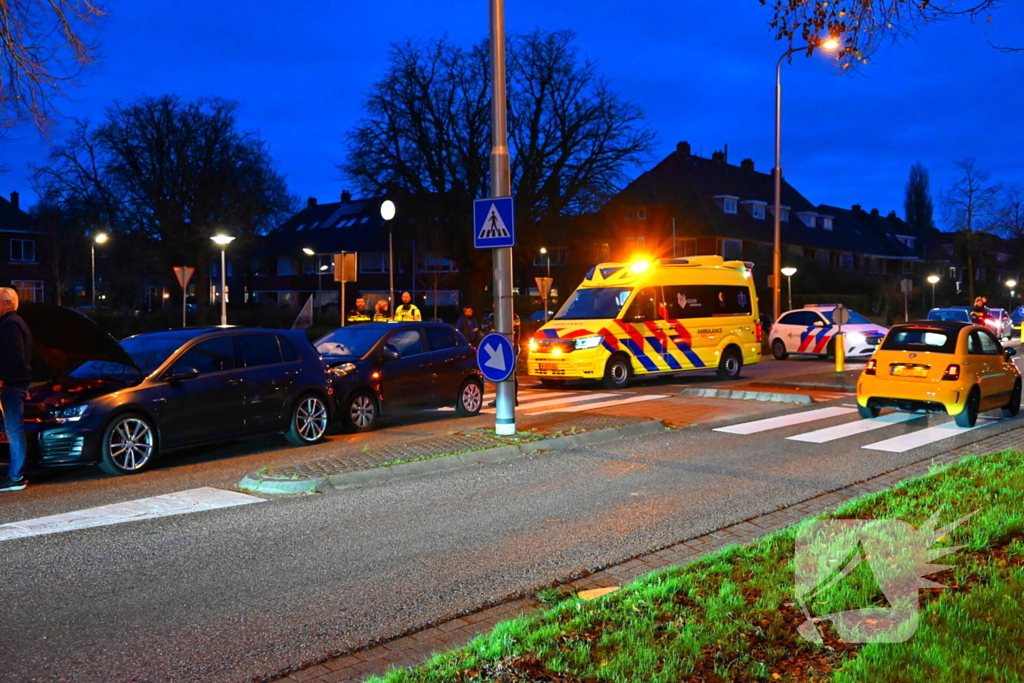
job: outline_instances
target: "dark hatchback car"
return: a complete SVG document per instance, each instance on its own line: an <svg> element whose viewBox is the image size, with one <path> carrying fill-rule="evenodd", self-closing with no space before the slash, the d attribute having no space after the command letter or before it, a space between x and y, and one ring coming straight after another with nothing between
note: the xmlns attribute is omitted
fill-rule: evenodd
<svg viewBox="0 0 1024 683"><path fill-rule="evenodd" d="M466 339L451 326L443 323L405 322L401 323L372 323L340 328L316 341L315 345L334 376L339 417L349 431L364 431L371 428L380 416L453 405L460 416L476 415L482 407L484 383L476 363L476 352Z"/></svg>
<svg viewBox="0 0 1024 683"><path fill-rule="evenodd" d="M328 426L333 398L327 369L303 332L236 328L191 329L136 335L118 343L89 319L73 310L52 306L25 306L21 313L33 333L35 349L34 369L40 381L33 383L25 407L26 434L37 465L50 466L96 464L110 474L131 474L144 470L159 453L199 444L283 432L295 446L319 442Z"/></svg>

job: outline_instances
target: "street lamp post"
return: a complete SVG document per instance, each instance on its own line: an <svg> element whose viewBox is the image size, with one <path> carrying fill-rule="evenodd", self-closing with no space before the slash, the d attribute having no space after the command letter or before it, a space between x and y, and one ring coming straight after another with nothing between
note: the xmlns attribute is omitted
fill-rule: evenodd
<svg viewBox="0 0 1024 683"><path fill-rule="evenodd" d="M1008 304L1007 310L1012 309L1013 305L1013 300L1015 292L1014 290L1017 284L1017 280L1010 279L1005 282L1006 287L1010 290L1010 298Z"/></svg>
<svg viewBox="0 0 1024 683"><path fill-rule="evenodd" d="M320 254L316 252L312 249L305 246L302 250L304 254L313 257L314 261L314 266L317 272L318 280L318 288L315 302L315 306L319 306L319 300L321 295L322 283L322 271L320 268L320 264L319 260Z"/></svg>
<svg viewBox="0 0 1024 683"><path fill-rule="evenodd" d="M96 303L96 278L95 255L95 245L98 244L103 245L108 241L109 237L106 233L100 232L95 235L91 243L91 268L92 276L91 295L93 312L95 315Z"/></svg>
<svg viewBox="0 0 1024 683"><path fill-rule="evenodd" d="M226 303L226 248L236 237L219 234L211 238L213 242L221 247L221 326L227 326Z"/></svg>
<svg viewBox="0 0 1024 683"><path fill-rule="evenodd" d="M940 277L936 275L931 275L927 277L927 281L932 285L932 308L935 308L935 291L937 283L940 281Z"/></svg>
<svg viewBox="0 0 1024 683"><path fill-rule="evenodd" d="M808 45L787 50L778 60L776 70L775 109L775 157L774 180L774 222L773 277L773 312L775 319L779 318L781 303L781 164L781 66L784 60L795 52L808 49ZM824 50L835 51L840 45L839 41L833 37L819 44Z"/></svg>
<svg viewBox="0 0 1024 683"><path fill-rule="evenodd" d="M546 257L546 276L549 282L549 288L550 286L550 254L545 247L541 247L540 253ZM542 297L542 304L544 311L544 322L548 323L548 297L550 293L550 288L547 293L549 294Z"/></svg>
<svg viewBox="0 0 1024 683"><path fill-rule="evenodd" d="M798 270L794 267L786 267L781 269L781 274L787 276L788 294L788 310L792 310L793 306L792 301L792 293L791 278Z"/></svg>
<svg viewBox="0 0 1024 683"><path fill-rule="evenodd" d="M383 220L388 223L389 233L389 264L390 292L389 305L393 315L395 310L394 291L393 243L392 219L396 216L396 206L394 202L390 200L385 200L380 207L380 213Z"/></svg>

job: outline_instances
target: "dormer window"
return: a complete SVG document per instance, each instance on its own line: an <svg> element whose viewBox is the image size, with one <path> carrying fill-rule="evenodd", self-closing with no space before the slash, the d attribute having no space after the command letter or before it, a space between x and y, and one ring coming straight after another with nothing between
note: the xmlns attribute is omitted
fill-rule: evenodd
<svg viewBox="0 0 1024 683"><path fill-rule="evenodd" d="M780 222L788 222L790 210L790 207L786 206L780 206ZM772 206L771 210L774 216L774 206Z"/></svg>
<svg viewBox="0 0 1024 683"><path fill-rule="evenodd" d="M811 228L815 227L817 215L812 212L798 212L798 216L805 226Z"/></svg>
<svg viewBox="0 0 1024 683"><path fill-rule="evenodd" d="M764 220L765 216L765 210L767 203L762 201L754 200L745 200L741 203L747 207L750 213L755 219Z"/></svg>
<svg viewBox="0 0 1024 683"><path fill-rule="evenodd" d="M817 220L819 227L822 227L823 229L831 231L833 228L833 217L829 216L817 216Z"/></svg>
<svg viewBox="0 0 1024 683"><path fill-rule="evenodd" d="M731 214L737 214L739 197L728 195L719 195L714 197L716 204L722 209L724 213Z"/></svg>
<svg viewBox="0 0 1024 683"><path fill-rule="evenodd" d="M916 238L910 236L900 235L896 235L897 240L909 248L914 249L915 240Z"/></svg>

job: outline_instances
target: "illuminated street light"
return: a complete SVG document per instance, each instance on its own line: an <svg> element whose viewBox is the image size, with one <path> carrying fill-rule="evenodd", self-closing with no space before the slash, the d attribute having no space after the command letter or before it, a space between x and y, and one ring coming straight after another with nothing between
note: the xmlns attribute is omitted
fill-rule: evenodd
<svg viewBox="0 0 1024 683"><path fill-rule="evenodd" d="M397 208L395 204L392 200L385 200L380 207L380 214L383 220L388 223L389 233L389 266L390 292L389 305L392 310L396 310L394 299L394 280L393 251L392 220L395 216L397 212Z"/></svg>
<svg viewBox="0 0 1024 683"><path fill-rule="evenodd" d="M108 241L109 237L106 233L101 232L94 235L91 245L91 259L92 281L92 286L91 290L93 314L95 314L96 302L96 278L95 255L95 244L103 245Z"/></svg>
<svg viewBox="0 0 1024 683"><path fill-rule="evenodd" d="M226 248L236 237L219 234L211 238L213 242L222 248L221 261L221 326L227 326L226 303Z"/></svg>
<svg viewBox="0 0 1024 683"><path fill-rule="evenodd" d="M794 267L786 267L781 269L781 274L787 276L788 292L788 310L792 310L792 295L791 278L798 270Z"/></svg>
<svg viewBox="0 0 1024 683"><path fill-rule="evenodd" d="M936 275L931 275L927 277L927 281L932 285L933 294L932 299L932 308L935 308L935 294L936 284L940 281L940 277Z"/></svg>
<svg viewBox="0 0 1024 683"><path fill-rule="evenodd" d="M1013 300L1015 293L1015 288L1017 285L1017 280L1010 279L1005 282L1006 287L1010 290L1010 298L1008 306L1008 309L1013 307Z"/></svg>
<svg viewBox="0 0 1024 683"><path fill-rule="evenodd" d="M778 320L781 304L781 173L781 66L784 60L792 54L802 50L806 50L808 45L789 49L778 59L776 71L775 124L775 157L774 180L774 238L773 261L773 317ZM819 43L819 47L828 51L835 51L840 45L839 40L833 37Z"/></svg>

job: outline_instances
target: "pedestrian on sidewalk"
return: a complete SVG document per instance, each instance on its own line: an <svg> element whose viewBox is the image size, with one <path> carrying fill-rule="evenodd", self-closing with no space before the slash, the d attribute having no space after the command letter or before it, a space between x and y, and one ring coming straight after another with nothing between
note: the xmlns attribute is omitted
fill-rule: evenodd
<svg viewBox="0 0 1024 683"><path fill-rule="evenodd" d="M412 303L412 298L410 293L407 291L401 294L402 302L396 309L394 321L398 322L409 321L422 321L421 314L417 306Z"/></svg>
<svg viewBox="0 0 1024 683"><path fill-rule="evenodd" d="M10 448L10 462L6 476L0 482L0 491L13 491L25 489L27 483L24 478L24 469L27 452L24 430L24 403L31 378L31 368L32 340L30 331L17 312L19 301L17 293L13 288L0 288L0 408Z"/></svg>
<svg viewBox="0 0 1024 683"><path fill-rule="evenodd" d="M477 322L473 316L473 308L464 306L462 314L456 323L456 328L474 347L478 344L480 337L480 328Z"/></svg>

